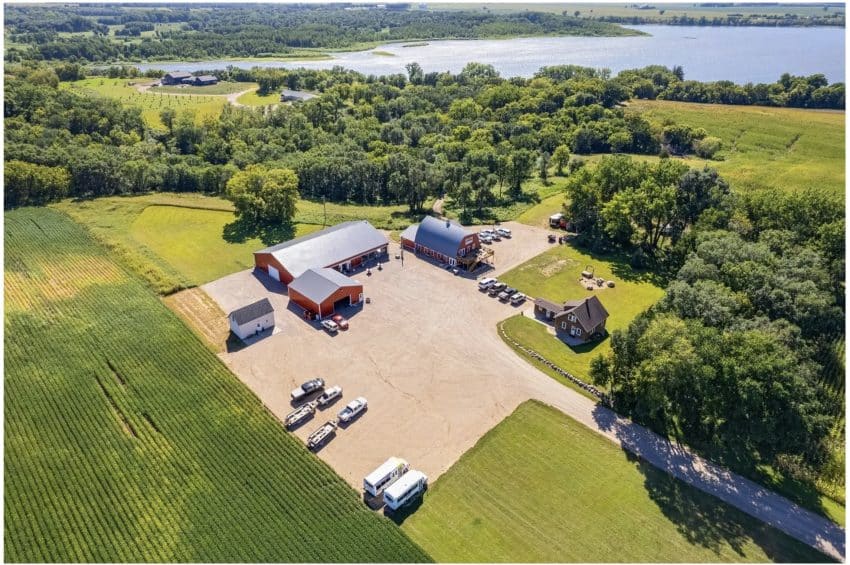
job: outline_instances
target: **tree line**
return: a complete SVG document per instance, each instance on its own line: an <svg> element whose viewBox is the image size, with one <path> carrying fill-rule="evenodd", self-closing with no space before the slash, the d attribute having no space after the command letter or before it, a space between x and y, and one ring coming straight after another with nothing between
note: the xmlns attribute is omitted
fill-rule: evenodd
<svg viewBox="0 0 850 565"><path fill-rule="evenodd" d="M284 54L307 48L350 48L359 44L420 39L457 39L541 35L615 36L641 34L614 24L585 20L566 15L532 12L497 14L462 11L452 12L373 9L346 9L340 6L274 5L251 5L228 4L205 9L179 12L180 29L160 29L153 36L130 42L118 41L108 36L108 28L100 22L121 22L126 30L115 34L136 36L138 31L149 30L155 18L141 16L165 10L112 6L98 10L98 17L76 7L15 6L5 21L11 41L27 46L7 50L6 61L34 59L86 62L107 62L119 60L168 60L194 58L249 57L271 54ZM62 31L92 31L94 35L60 36Z"/></svg>
<svg viewBox="0 0 850 565"><path fill-rule="evenodd" d="M631 254L634 267L650 267L671 277L662 300L611 337L612 353L592 360L591 376L596 384L608 387L617 411L707 453L724 464L749 472L765 462L806 481L824 478L841 485L845 484L835 445L843 443L843 435L837 426L844 412L842 360L835 346L844 340L845 219L843 199L818 188L784 195L773 190L735 194L712 169L695 170L668 158L649 165L625 156L604 157L595 169L581 168L568 180L566 211L579 233L578 243L599 251L623 250Z"/></svg>

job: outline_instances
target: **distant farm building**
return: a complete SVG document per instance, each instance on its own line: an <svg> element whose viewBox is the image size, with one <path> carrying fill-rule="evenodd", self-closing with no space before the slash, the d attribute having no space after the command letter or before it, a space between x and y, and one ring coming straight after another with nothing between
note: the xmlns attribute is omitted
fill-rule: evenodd
<svg viewBox="0 0 850 565"><path fill-rule="evenodd" d="M540 298L536 299L534 303L534 310L535 316L553 325L557 336L568 343L575 342L587 342L605 335L605 325L609 314L596 295L579 300L568 301L561 304Z"/></svg>
<svg viewBox="0 0 850 565"><path fill-rule="evenodd" d="M442 220L427 216L419 223L410 226L401 233L401 245L406 249L435 259L453 266L460 265L467 267L471 270L479 263L492 255L492 250L482 250L478 234L468 231L458 223L450 220Z"/></svg>
<svg viewBox="0 0 850 565"><path fill-rule="evenodd" d="M209 86L214 85L218 83L218 78L214 76L208 75L202 75L200 76L194 76L183 80L183 83L194 86Z"/></svg>
<svg viewBox="0 0 850 565"><path fill-rule="evenodd" d="M175 71L176 72L171 72L164 75L161 80L161 85L178 85L182 83L185 79L193 78L191 74L187 72Z"/></svg>
<svg viewBox="0 0 850 565"><path fill-rule="evenodd" d="M305 101L317 97L317 95L308 92L283 89L280 94L280 101L284 102Z"/></svg>
<svg viewBox="0 0 850 565"><path fill-rule="evenodd" d="M332 315L337 307L359 304L363 301L363 287L361 283L342 274L332 268L322 268L307 270L288 285L288 290L290 301L298 305L318 319Z"/></svg>
<svg viewBox="0 0 850 565"><path fill-rule="evenodd" d="M386 237L365 220L347 222L258 251L254 253L255 267L267 273L272 278L288 285L295 279L310 269L333 268L343 272L348 272L358 268L368 260L386 255L389 243Z"/></svg>
<svg viewBox="0 0 850 565"><path fill-rule="evenodd" d="M245 339L261 332L267 329L273 328L275 324L274 317L274 310L268 299L263 299L233 311L228 316L231 331L241 339Z"/></svg>

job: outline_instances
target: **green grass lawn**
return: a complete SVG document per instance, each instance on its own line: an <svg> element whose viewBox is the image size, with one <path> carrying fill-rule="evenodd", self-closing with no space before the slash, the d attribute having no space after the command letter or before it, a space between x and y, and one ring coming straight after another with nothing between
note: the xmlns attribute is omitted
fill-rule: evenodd
<svg viewBox="0 0 850 565"><path fill-rule="evenodd" d="M772 188L779 190L797 190L807 187L826 187L843 194L845 184L845 112L747 106L712 105L662 101L632 100L627 111L639 113L652 123L660 125L668 118L676 123L705 128L709 134L723 139L722 161L707 161L695 158L686 159L691 166L700 168L705 164L716 169L737 190Z"/></svg>
<svg viewBox="0 0 850 565"><path fill-rule="evenodd" d="M596 294L609 313L606 327L609 332L626 328L633 319L663 296L663 291L657 278L651 273L636 271L629 266L626 258L619 256L598 256L569 245L554 245L550 249L502 275L499 279L534 298L538 297L560 302ZM562 368L580 378L587 379L591 359L600 354L607 354L610 350L610 337L594 344L571 348L547 332L544 327L535 321L518 317L505 321L504 330L516 340L548 357ZM587 291L578 282L581 277L580 273L589 266L593 268L595 276L615 281L615 288Z"/></svg>
<svg viewBox="0 0 850 565"><path fill-rule="evenodd" d="M364 206L329 203L324 207L319 203L302 200L298 202L294 234L267 234L268 241L255 234L242 234L229 228L227 238L224 229L235 221L232 204L223 198L187 193L154 193L148 195L124 197L108 197L85 201L65 201L53 205L88 227L96 238L115 252L127 266L139 274L160 294L170 294L178 290L205 283L236 271L250 267L253 263L253 252L291 236L297 236L345 221L366 219L379 229L400 230L414 221L407 213L407 206Z"/></svg>
<svg viewBox="0 0 850 565"><path fill-rule="evenodd" d="M151 250L188 279L194 286L215 280L228 274L253 267L253 252L267 246L257 237L251 237L242 241L226 241L222 236L227 225L233 222L235 218L232 212L157 205L146 207L130 226L131 237ZM322 227L314 224L297 224L294 236L306 235Z"/></svg>
<svg viewBox="0 0 850 565"><path fill-rule="evenodd" d="M259 95L255 89L254 91L246 93L237 98L238 103L248 106L266 106L280 103L280 94L277 92L273 92L263 96Z"/></svg>
<svg viewBox="0 0 850 565"><path fill-rule="evenodd" d="M9 562L346 562L421 561L429 558L390 521L365 507L357 494L324 463L306 449L173 313L138 279L114 260L114 253L96 243L83 227L53 208L26 208L5 213L4 420L4 552Z"/></svg>
<svg viewBox="0 0 850 565"><path fill-rule="evenodd" d="M825 562L828 558L778 531L644 463L555 409L530 400L481 438L476 445L430 487L421 505L402 523L402 530L440 562L759 562L770 561Z"/></svg>

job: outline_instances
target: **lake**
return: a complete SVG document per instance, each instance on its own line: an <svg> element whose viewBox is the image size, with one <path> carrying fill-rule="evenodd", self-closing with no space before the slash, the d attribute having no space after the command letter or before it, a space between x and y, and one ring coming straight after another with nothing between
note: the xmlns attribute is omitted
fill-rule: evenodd
<svg viewBox="0 0 850 565"><path fill-rule="evenodd" d="M845 29L829 27L804 28L796 27L714 27L647 25L633 27L652 35L633 37L549 37L498 40L450 40L430 41L427 45L407 46L403 43L387 44L368 51L333 53L334 59L311 61L222 61L139 64L141 70L156 68L168 71L182 70L192 72L230 67L267 67L325 69L340 65L368 75L406 73L405 64L417 61L426 72L442 71L458 72L470 61L492 64L505 77L530 77L543 65L569 64L610 69L616 74L620 70L658 64L669 66L682 65L686 78L703 81L729 80L742 84L748 82L775 82L784 71L797 75L824 74L830 82L843 82L845 78ZM377 54L373 51L387 52L393 56Z"/></svg>

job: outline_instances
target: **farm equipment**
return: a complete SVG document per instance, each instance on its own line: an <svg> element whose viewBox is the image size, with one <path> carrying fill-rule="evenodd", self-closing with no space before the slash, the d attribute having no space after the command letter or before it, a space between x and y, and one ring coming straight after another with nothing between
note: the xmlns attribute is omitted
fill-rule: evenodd
<svg viewBox="0 0 850 565"><path fill-rule="evenodd" d="M586 279L591 279L593 278L594 268L592 265L587 265L585 269L585 270L582 271L581 276Z"/></svg>
<svg viewBox="0 0 850 565"><path fill-rule="evenodd" d="M337 420L330 420L309 435L307 439L307 446L311 449L315 449L321 446L331 437L335 435L338 425Z"/></svg>
<svg viewBox="0 0 850 565"><path fill-rule="evenodd" d="M287 415L284 420L284 424L287 429L292 428L300 424L309 418L312 417L316 410L317 404L315 401L304 404Z"/></svg>

